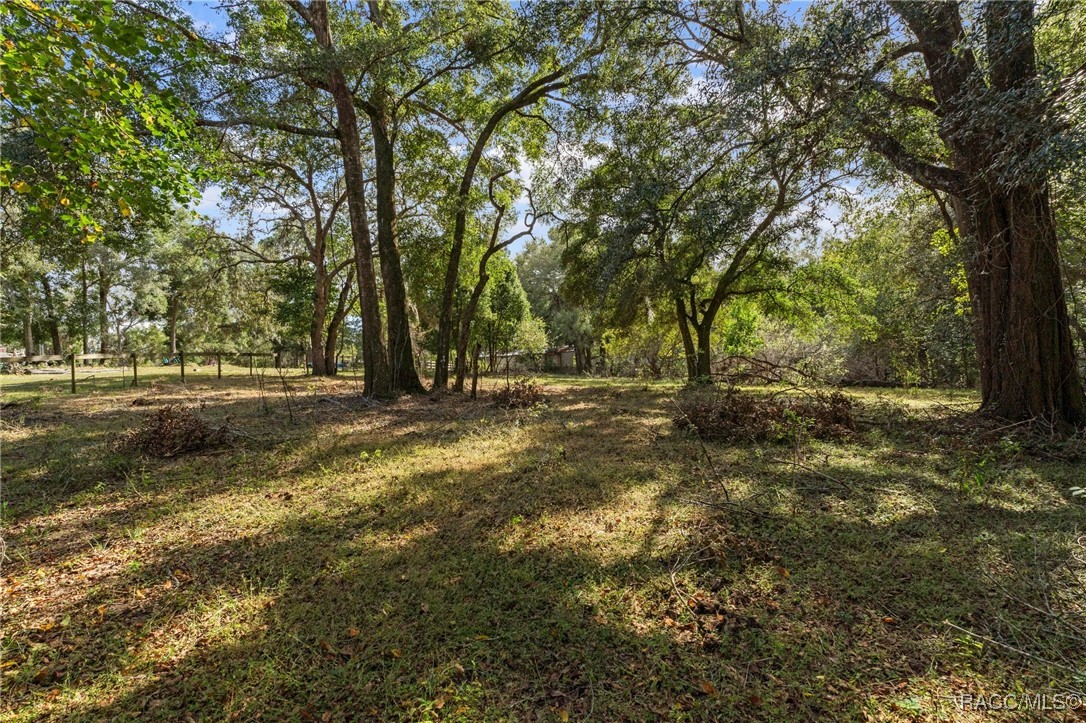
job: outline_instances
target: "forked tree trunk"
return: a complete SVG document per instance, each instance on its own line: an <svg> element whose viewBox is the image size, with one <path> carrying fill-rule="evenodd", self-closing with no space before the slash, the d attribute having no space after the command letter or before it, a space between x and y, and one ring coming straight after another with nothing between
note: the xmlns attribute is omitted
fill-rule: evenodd
<svg viewBox="0 0 1086 723"><path fill-rule="evenodd" d="M376 190L377 237L388 326L388 351L392 386L395 390L414 394L426 392L416 370L407 308L407 295L396 234L396 218L395 189L396 183L394 150L384 98L378 98L371 120L376 166L375 184Z"/></svg>
<svg viewBox="0 0 1086 723"><path fill-rule="evenodd" d="M343 162L348 211L354 245L363 334L364 393L372 396L385 397L393 395L388 359L383 345L376 278L365 194L364 169L361 160L361 142L353 96L341 68L333 63L327 71L327 85L336 105L339 142ZM334 50L326 2L313 2L308 7L295 2L291 4L310 26L319 45L326 50Z"/></svg>

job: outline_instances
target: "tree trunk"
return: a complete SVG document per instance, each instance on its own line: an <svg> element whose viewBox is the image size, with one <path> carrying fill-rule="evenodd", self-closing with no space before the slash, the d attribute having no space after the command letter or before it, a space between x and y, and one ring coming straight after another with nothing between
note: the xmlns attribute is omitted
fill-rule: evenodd
<svg viewBox="0 0 1086 723"><path fill-rule="evenodd" d="M348 310L348 300L353 280L353 272L347 278L340 291L336 308L328 325L324 350L325 372L327 376L334 376L338 373L337 358L337 350L340 330Z"/></svg>
<svg viewBox="0 0 1086 723"><path fill-rule="evenodd" d="M688 381L693 381L698 377L697 360L697 354L689 326L689 321L684 302L680 295L675 298L677 320L684 351L684 357L687 373Z"/></svg>
<svg viewBox="0 0 1086 723"><path fill-rule="evenodd" d="M62 346L58 320L57 317L52 289L48 276L43 274L42 277L42 283L46 312L47 316L46 321L51 338L52 348L52 354L57 355L62 354Z"/></svg>
<svg viewBox="0 0 1086 723"><path fill-rule="evenodd" d="M1079 425L1086 423L1086 402L1077 369L1061 275L1059 252L1047 187L1014 189L1007 193L991 193L964 208L966 228L976 243L976 254L967 266L982 394L982 410L1001 418L1016 420L1035 419Z"/></svg>
<svg viewBox="0 0 1086 723"><path fill-rule="evenodd" d="M377 237L388 326L388 351L393 389L409 393L425 393L416 369L407 306L407 295L396 234L396 216L395 193L396 180L393 142L389 132L389 120L384 98L378 98L371 120L376 166L375 184L376 192Z"/></svg>
<svg viewBox="0 0 1086 723"><path fill-rule="evenodd" d="M108 324L108 296L111 285L104 268L99 267L98 276L98 322L100 339L99 348L99 353L106 354L110 352L109 338L110 334L110 330Z"/></svg>
<svg viewBox="0 0 1086 723"><path fill-rule="evenodd" d="M972 245L967 271L984 412L1009 420L1042 420L1061 426L1086 426L1086 400L1074 358L1046 169L1035 158L1051 139L1047 101L1037 73L1032 2L989 2L982 5L986 62L982 65L968 42L957 3L892 3L895 10L918 38L940 119L939 134L950 152L953 168L937 167L909 156L896 141L876 138L875 149L916 180L949 193L964 235Z"/></svg>
<svg viewBox="0 0 1086 723"><path fill-rule="evenodd" d="M697 327L697 339L696 378L700 380L707 380L711 379L711 331L713 318L704 315Z"/></svg>
<svg viewBox="0 0 1086 723"><path fill-rule="evenodd" d="M82 349L83 354L90 354L88 322L89 298L89 285L87 275L86 258L85 253L81 261L81 300L80 313Z"/></svg>
<svg viewBox="0 0 1086 723"><path fill-rule="evenodd" d="M177 338L177 327L180 309L180 292L172 294L169 301L167 324L167 329L169 348L169 354L171 358L177 355L178 351Z"/></svg>
<svg viewBox="0 0 1086 723"><path fill-rule="evenodd" d="M324 376L327 372L325 363L324 346L325 341L324 332L328 301L328 280L323 261L320 257L314 259L315 276L313 306L313 311L310 324L310 339L312 370L313 376ZM318 240L315 255L324 256Z"/></svg>
<svg viewBox="0 0 1086 723"><path fill-rule="evenodd" d="M337 126L343 162L347 201L355 253L356 274L359 286L359 300L363 329L364 393L372 396L387 397L392 395L391 374L382 339L378 294L365 195L364 169L361 159L361 143L353 97L340 66L334 65L328 70L327 85L337 108ZM298 6L298 11L310 26L319 45L328 50L334 50L326 3L314 2L306 9Z"/></svg>
<svg viewBox="0 0 1086 723"><path fill-rule="evenodd" d="M471 324L479 301L489 279L489 275L485 271L488 255L486 253L480 263L480 275L467 304L461 314L455 361L455 379L453 391L462 394L467 371L467 350L470 337Z"/></svg>
<svg viewBox="0 0 1086 723"><path fill-rule="evenodd" d="M26 356L34 355L35 351L33 347L34 343L33 336L33 316L32 305L28 302L23 319L23 336L24 352Z"/></svg>

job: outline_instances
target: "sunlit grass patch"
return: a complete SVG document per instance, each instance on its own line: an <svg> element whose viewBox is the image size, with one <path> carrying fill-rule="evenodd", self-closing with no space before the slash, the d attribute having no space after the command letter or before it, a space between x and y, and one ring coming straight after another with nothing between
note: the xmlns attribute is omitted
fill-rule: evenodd
<svg viewBox="0 0 1086 723"><path fill-rule="evenodd" d="M4 570L3 702L13 719L118 717L327 719L560 719L640 720L649 717L684 719L970 719L938 697L963 690L1039 690L1076 684L1065 668L1083 667L1082 651L1067 643L1083 613L1083 566L1074 561L1086 509L1064 492L1067 486L1086 483L1079 465L1006 449L965 451L991 455L993 472L983 485L961 485L962 449L907 426L871 423L849 439L788 446L706 444L671 426L673 386L548 379L545 407L506 411L489 406L485 394L502 380L487 380L480 401L406 399L333 418L301 379L293 426L280 399L265 414L256 387L244 376L206 384L193 403L248 434L231 448L132 463L110 459L104 440L148 413L130 401L146 391L41 398L33 428L14 422L3 429L8 550ZM1030 657L953 630L946 622L1028 652ZM947 398L925 391L916 407L929 411ZM183 397L184 389L164 385L154 394Z"/></svg>

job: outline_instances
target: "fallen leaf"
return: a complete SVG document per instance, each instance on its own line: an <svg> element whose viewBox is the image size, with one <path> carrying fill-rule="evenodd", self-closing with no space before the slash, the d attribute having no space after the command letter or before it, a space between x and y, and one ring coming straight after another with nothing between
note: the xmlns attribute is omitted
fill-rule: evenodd
<svg viewBox="0 0 1086 723"><path fill-rule="evenodd" d="M568 722L570 717L569 711L564 708L558 709L558 715L560 719L564 723Z"/></svg>
<svg viewBox="0 0 1086 723"><path fill-rule="evenodd" d="M402 657L402 652L400 649L396 648L392 648L390 651L393 657L398 658Z"/></svg>
<svg viewBox="0 0 1086 723"><path fill-rule="evenodd" d="M707 695L711 697L717 697L718 693L716 688L711 682L707 681L702 681L699 686L703 692Z"/></svg>
<svg viewBox="0 0 1086 723"><path fill-rule="evenodd" d="M434 702L433 707L439 710L445 706L446 700L444 696L439 696Z"/></svg>
<svg viewBox="0 0 1086 723"><path fill-rule="evenodd" d="M776 571L780 576L786 578L790 577L790 571L786 568L782 566L777 566Z"/></svg>
<svg viewBox="0 0 1086 723"><path fill-rule="evenodd" d="M360 634L360 630L356 627L352 627L348 629L347 633L349 637L356 637Z"/></svg>

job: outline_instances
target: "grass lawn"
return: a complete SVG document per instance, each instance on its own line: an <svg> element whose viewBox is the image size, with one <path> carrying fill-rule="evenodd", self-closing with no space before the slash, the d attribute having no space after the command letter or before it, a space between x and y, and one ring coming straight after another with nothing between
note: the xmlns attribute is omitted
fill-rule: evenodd
<svg viewBox="0 0 1086 723"><path fill-rule="evenodd" d="M141 388L123 390L117 377L103 371L70 395L67 376L3 378L3 627L0 708L5 719L298 720L987 720L992 713L960 709L952 695L1072 693L1086 688L1086 508L1068 489L1086 486L1086 455L1065 444L1033 448L1000 433L980 445L961 416L976 400L963 392L860 392L862 431L845 440L792 446L707 444L673 426L675 385L546 377L547 404L525 411L499 411L487 398L498 380L486 380L480 400L409 398L370 408L353 397L358 382L289 378L268 375L263 395L244 369L227 367L222 381L203 370L182 386L175 370L141 369ZM239 430L227 447L162 460L117 454L110 440L170 402L191 405L212 421ZM1041 714L1018 711L1008 719L1035 720Z"/></svg>

